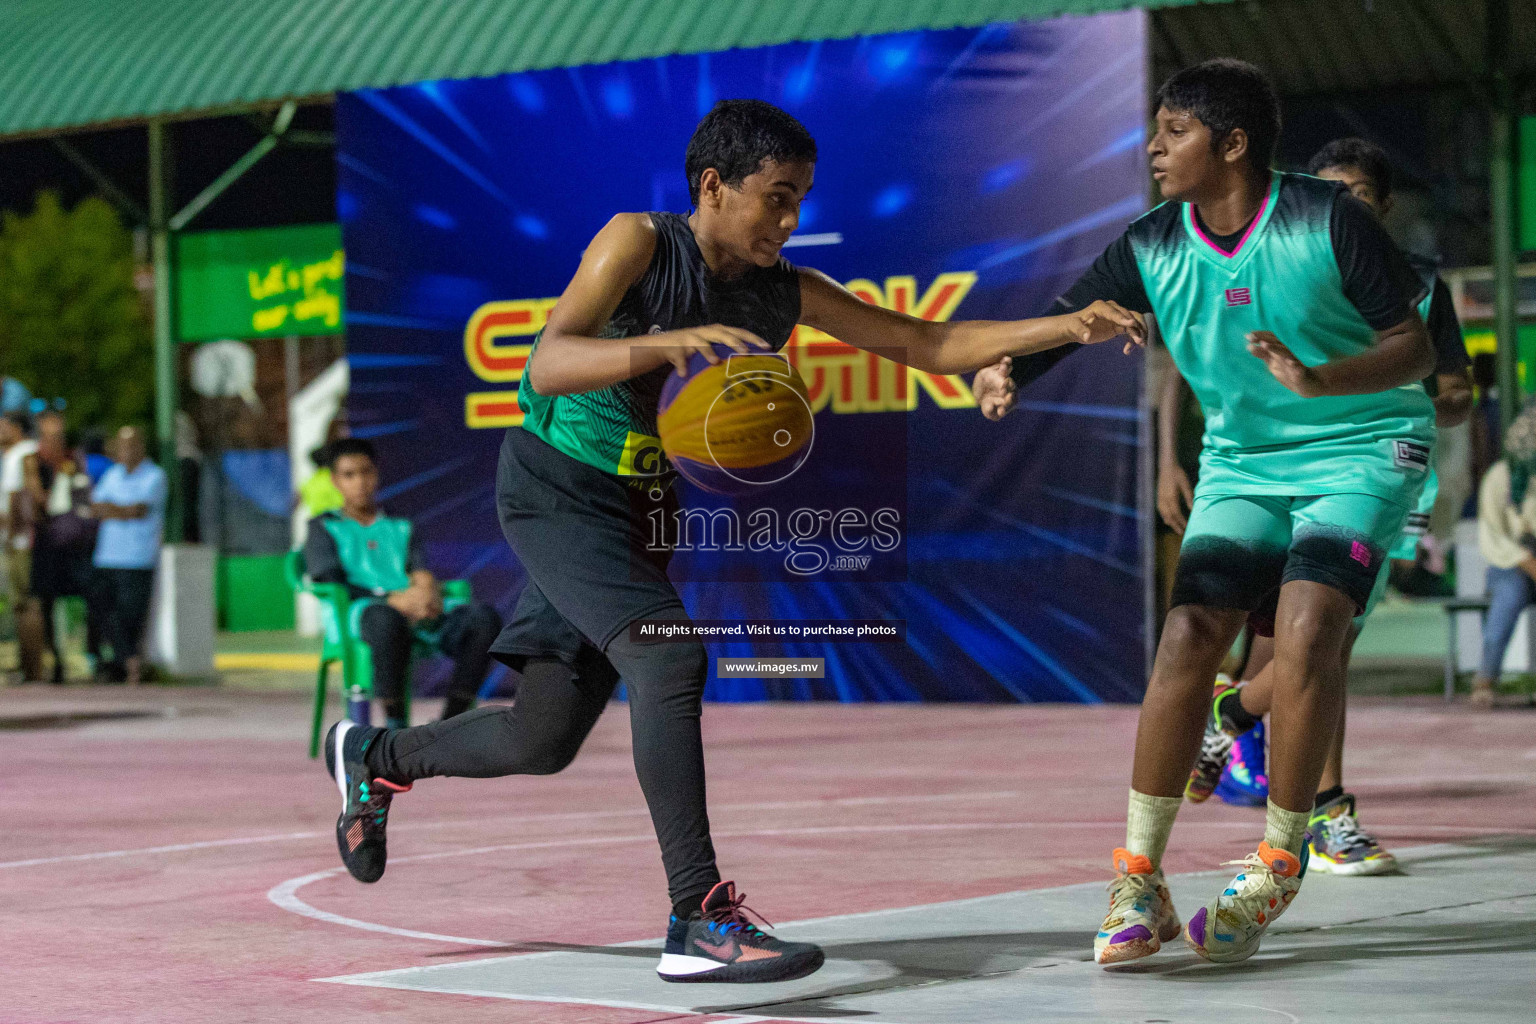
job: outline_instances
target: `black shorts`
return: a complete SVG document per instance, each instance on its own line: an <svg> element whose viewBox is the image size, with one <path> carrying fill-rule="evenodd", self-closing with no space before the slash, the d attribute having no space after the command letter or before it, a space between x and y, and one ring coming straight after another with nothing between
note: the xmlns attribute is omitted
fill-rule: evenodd
<svg viewBox="0 0 1536 1024"><path fill-rule="evenodd" d="M1400 531L1409 508L1373 495L1346 493L1303 497L1197 494L1192 506L1175 575L1170 608L1188 604L1249 611L1251 624L1260 635L1272 636L1280 588L1287 583L1301 579L1332 587L1350 598L1358 615L1367 608L1388 550Z"/></svg>
<svg viewBox="0 0 1536 1024"><path fill-rule="evenodd" d="M587 645L601 651L634 620L669 609L682 609L682 602L666 572L671 550L650 551L646 533L658 508L670 522L678 506L671 479L619 477L570 457L521 427L508 428L500 453L496 489L498 515L504 535L529 578L508 623L490 649L494 658L519 672L528 658L554 658L574 665Z"/></svg>

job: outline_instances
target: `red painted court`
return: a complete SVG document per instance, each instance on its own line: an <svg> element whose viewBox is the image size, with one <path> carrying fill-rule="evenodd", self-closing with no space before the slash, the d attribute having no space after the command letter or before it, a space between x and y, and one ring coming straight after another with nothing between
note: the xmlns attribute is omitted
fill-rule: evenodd
<svg viewBox="0 0 1536 1024"><path fill-rule="evenodd" d="M833 946L816 1006L775 1007L773 986L660 986L651 976L654 943L596 952L687 1011L611 994L594 974L588 1004L321 983L317 979L491 960L530 970L515 954L603 947L660 936L668 913L659 858L629 761L627 709L613 706L572 768L558 777L426 781L394 804L388 874L369 888L341 874L331 832L339 798L323 768L304 757L304 695L185 689L8 691L3 717L7 770L0 788L0 872L6 982L0 986L0 1021L279 1021L632 1022L689 1019L932 1021L940 1016L837 1009ZM1109 850L1121 841L1134 706L709 706L705 715L715 836L723 868L749 896L748 903L780 924L1109 880ZM1520 940L1498 948L1531 966L1536 865L1536 710L1511 707L1484 713L1419 699L1355 701L1347 775L1366 823L1395 850L1453 843L1421 869L1476 902L1483 881L1455 874L1482 856L1516 856L1512 888L1491 905ZM1407 979L1461 968L1455 944L1423 941L1387 961L1354 955L1347 928L1298 957L1255 958L1264 985L1294 984L1321 967L1334 982L1383 963ZM1210 870L1251 850L1262 832L1262 812L1211 803L1184 811L1167 862L1168 873ZM1095 918L1073 911L1072 926L1030 939L1031 919L1010 920L1010 934L989 939L988 956L1044 941L1065 966L1084 971ZM1004 973L1020 993L1051 973L952 965L981 941L947 933L932 976L952 984ZM1378 880L1323 879L1311 912L1320 914ZM879 939L892 916L841 922L841 932ZM1195 962L1182 948L1160 954L1175 975ZM1021 1019L1011 1001L967 1019ZM891 958L907 976L924 968L908 951ZM1123 994L1136 978L1096 973ZM1145 978L1149 1010L1166 986ZM886 956L866 949L851 958L867 964Z"/></svg>

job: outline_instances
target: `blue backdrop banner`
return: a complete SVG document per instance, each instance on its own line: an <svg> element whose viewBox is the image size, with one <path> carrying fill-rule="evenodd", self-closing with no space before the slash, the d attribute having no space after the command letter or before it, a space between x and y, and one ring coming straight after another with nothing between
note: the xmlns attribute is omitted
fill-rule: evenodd
<svg viewBox="0 0 1536 1024"><path fill-rule="evenodd" d="M798 44L359 92L338 98L339 216L344 228L352 432L379 445L388 510L415 519L439 576L472 578L478 594L508 612L525 579L497 526L492 489L503 431L518 428L517 390L531 342L595 232L617 211L688 210L683 154L696 121L720 98L761 97L794 113L818 140L817 176L786 258L825 271L867 300L931 319L1012 319L1039 314L1145 206L1145 16L1135 13ZM966 378L915 373L801 326L785 352L806 380L815 414L816 446L792 500L889 508L899 544L888 560L777 574L706 551L679 554L673 577L696 620L903 620L904 643L712 642L712 656L824 656L825 679L712 679L710 699L964 700L1138 700L1144 687L1142 558L1137 493L1141 360L1108 345L1076 353L1022 395L1017 413L996 425L981 418Z"/></svg>

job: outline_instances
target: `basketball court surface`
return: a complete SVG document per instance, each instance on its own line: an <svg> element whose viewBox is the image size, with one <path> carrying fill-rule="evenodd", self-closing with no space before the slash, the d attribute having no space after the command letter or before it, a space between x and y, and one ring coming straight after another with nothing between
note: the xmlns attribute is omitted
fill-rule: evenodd
<svg viewBox="0 0 1536 1024"><path fill-rule="evenodd" d="M354 883L339 866L332 830L339 799L322 768L304 757L304 694L186 689L27 689L9 690L3 725L9 764L0 793L0 925L7 971L0 993L0 1021L289 1021L534 1022L789 1021L942 1024L1017 1021L1528 1021L1536 944L1536 711L1514 706L1483 713L1417 698L1354 701L1347 778L1367 825L1401 856L1404 873L1379 879L1311 876L1256 958L1231 968L1205 964L1177 942L1148 959L1110 971L1091 964L1091 937L1105 907L1110 850L1121 842L1134 706L708 706L705 717L716 845L725 871L785 936L824 944L827 967L801 982L754 986L662 984L653 973L667 912L659 857L629 760L627 708L613 706L574 765L559 777L424 781L394 804L387 875L373 887ZM1262 811L1212 803L1184 808L1166 861L1176 906L1186 917L1215 893L1262 834Z"/></svg>

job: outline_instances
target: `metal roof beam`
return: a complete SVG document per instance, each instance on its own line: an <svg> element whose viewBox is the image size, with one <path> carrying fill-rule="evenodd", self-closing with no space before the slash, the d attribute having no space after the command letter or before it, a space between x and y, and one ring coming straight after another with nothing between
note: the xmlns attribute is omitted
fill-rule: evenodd
<svg viewBox="0 0 1536 1024"><path fill-rule="evenodd" d="M98 168L73 146L62 138L54 137L49 140L54 148L94 183L108 201L116 207L132 221L138 224L148 224L148 213L105 173Z"/></svg>
<svg viewBox="0 0 1536 1024"><path fill-rule="evenodd" d="M287 101L280 109L269 133L203 190L181 210L169 219L167 226L171 232L179 231L238 180L277 145L291 123L298 106L292 101Z"/></svg>

